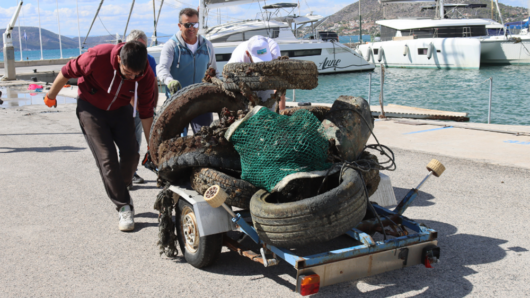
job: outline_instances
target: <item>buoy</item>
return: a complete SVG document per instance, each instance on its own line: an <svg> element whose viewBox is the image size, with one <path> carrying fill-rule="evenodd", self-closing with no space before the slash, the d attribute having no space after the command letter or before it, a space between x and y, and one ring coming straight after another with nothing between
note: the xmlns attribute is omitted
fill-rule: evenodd
<svg viewBox="0 0 530 298"><path fill-rule="evenodd" d="M408 54L409 50L408 44L407 46L406 44L404 45L403 56L406 56Z"/></svg>
<svg viewBox="0 0 530 298"><path fill-rule="evenodd" d="M434 47L432 43L430 43L428 47L427 56L427 57L429 60L432 56L433 49Z"/></svg>
<svg viewBox="0 0 530 298"><path fill-rule="evenodd" d="M383 54L383 50L382 46L379 50L378 55L378 62L381 62L382 60Z"/></svg>

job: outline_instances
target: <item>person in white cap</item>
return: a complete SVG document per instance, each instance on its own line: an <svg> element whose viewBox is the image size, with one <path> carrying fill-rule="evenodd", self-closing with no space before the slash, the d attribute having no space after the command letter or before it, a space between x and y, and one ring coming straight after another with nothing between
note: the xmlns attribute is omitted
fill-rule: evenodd
<svg viewBox="0 0 530 298"><path fill-rule="evenodd" d="M281 55L280 49L277 43L273 39L259 35L255 35L248 40L238 45L232 54L230 60L226 63L256 63L270 61L279 58ZM265 90L256 92L262 101L266 101L276 90ZM285 96L282 96L279 108L281 110L285 109ZM275 105L270 109L274 111Z"/></svg>

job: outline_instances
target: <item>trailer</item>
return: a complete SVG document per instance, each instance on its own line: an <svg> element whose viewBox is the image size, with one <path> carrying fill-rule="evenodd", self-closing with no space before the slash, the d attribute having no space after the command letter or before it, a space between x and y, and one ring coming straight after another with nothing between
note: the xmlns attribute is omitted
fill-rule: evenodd
<svg viewBox="0 0 530 298"><path fill-rule="evenodd" d="M438 178L446 168L436 160L432 160L427 166L429 173L416 188L411 189L408 193L393 210L372 203L375 215L367 218L345 233L351 238L354 245L310 255L299 255L296 251L271 245L260 239L250 220L250 213L243 211L235 212L224 203L226 196L220 187L214 185L207 190L203 196L188 187L172 185L167 188L175 194L172 199L177 202L177 230L182 251L188 263L199 268L214 261L224 245L235 252L267 267L276 265L282 260L293 266L296 271L296 291L303 296L314 294L322 287L421 264L428 268L439 261L440 249L437 245L437 231L402 215L418 195L418 190L432 174ZM238 241L222 235L231 231L237 231L260 246L259 252L241 249ZM384 236L383 240L373 240L376 232Z"/></svg>

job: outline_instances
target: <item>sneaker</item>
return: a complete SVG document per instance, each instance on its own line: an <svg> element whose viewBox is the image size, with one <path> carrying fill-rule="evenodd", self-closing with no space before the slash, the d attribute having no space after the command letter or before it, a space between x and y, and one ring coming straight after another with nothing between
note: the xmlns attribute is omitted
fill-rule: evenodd
<svg viewBox="0 0 530 298"><path fill-rule="evenodd" d="M119 211L119 230L122 231L130 231L134 230L134 213L131 209L130 205L126 205L122 207L121 207Z"/></svg>
<svg viewBox="0 0 530 298"><path fill-rule="evenodd" d="M136 173L135 173L132 179L132 183L137 184L141 184L145 183L144 179L141 177Z"/></svg>

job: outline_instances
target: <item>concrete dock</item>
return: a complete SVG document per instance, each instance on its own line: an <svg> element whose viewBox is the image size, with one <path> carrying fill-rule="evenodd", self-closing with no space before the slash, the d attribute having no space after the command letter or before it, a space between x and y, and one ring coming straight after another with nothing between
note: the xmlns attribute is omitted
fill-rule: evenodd
<svg viewBox="0 0 530 298"><path fill-rule="evenodd" d="M6 101L0 108L0 240L0 291L4 297L49 296L97 296L180 297L184 296L239 297L299 297L294 291L295 270L285 262L273 267L265 268L224 248L219 261L213 266L204 270L195 269L186 263L181 252L175 260L159 256L157 212L152 208L158 191L154 174L140 166L138 173L148 181L131 192L136 208L136 231L122 234L117 227L117 213L107 197L92 155L81 133L75 113L75 103L60 103L56 110L40 104L6 107ZM418 266L322 288L319 295L323 297L465 297L527 297L530 280L527 264L530 259L530 239L525 233L530 229L528 204L530 197L530 127L418 120L377 120L374 131L380 143L392 148L396 157L397 171L384 173L391 177L398 201L426 175L425 165L433 158L440 160L448 170L439 178L431 178L420 191L420 196L404 214L438 231L438 244L441 248L441 263L430 269ZM141 157L146 151L145 139L141 148ZM64 88L63 97L74 91Z"/></svg>

